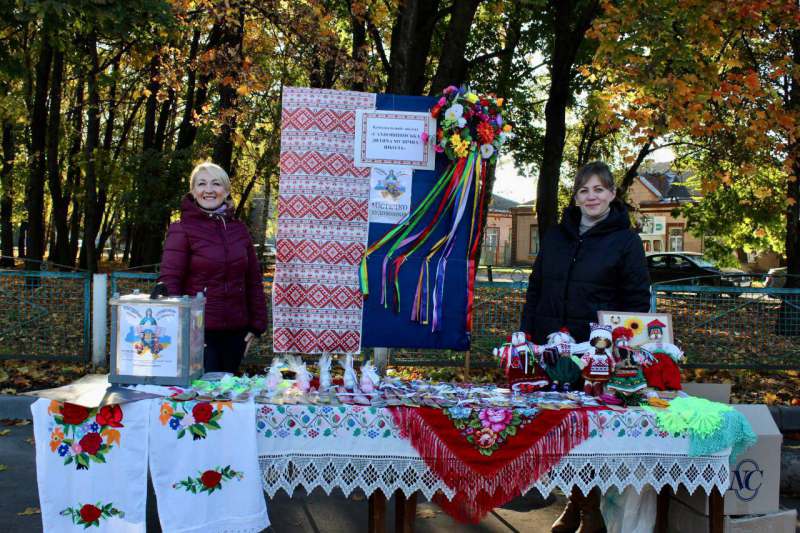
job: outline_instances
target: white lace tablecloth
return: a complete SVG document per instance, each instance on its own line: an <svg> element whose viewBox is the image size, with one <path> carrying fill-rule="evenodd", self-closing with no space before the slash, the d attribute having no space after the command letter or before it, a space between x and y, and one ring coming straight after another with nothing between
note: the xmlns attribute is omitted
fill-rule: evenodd
<svg viewBox="0 0 800 533"><path fill-rule="evenodd" d="M318 487L328 493L338 487L347 495L358 487L368 495L379 489L388 497L398 489L408 496L419 490L429 500L439 489L450 499L454 492L431 471L409 441L401 438L388 409L354 406L259 405L257 409L257 441L264 489L271 497L281 488L290 496L298 486L310 491ZM621 491L630 485L638 492L648 484L655 488L684 486L691 492L701 487L707 492L716 487L724 494L730 484L729 449L707 456L689 456L689 437L685 435L669 435L659 430L655 423L655 416L647 411L636 409L621 411L595 411L590 413L590 438L577 447L546 475L531 485L546 496L556 487L567 493L575 486L586 492L597 486L604 492L614 485Z"/></svg>

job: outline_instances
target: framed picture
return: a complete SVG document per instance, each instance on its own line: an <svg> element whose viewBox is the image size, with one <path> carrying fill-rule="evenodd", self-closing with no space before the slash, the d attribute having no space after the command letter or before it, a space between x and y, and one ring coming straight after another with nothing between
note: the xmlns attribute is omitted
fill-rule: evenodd
<svg viewBox="0 0 800 533"><path fill-rule="evenodd" d="M652 313L605 311L598 311L598 323L602 325L609 325L613 329L622 326L630 328L634 334L630 344L635 347L651 342L661 342L674 343L671 315L664 313Z"/></svg>

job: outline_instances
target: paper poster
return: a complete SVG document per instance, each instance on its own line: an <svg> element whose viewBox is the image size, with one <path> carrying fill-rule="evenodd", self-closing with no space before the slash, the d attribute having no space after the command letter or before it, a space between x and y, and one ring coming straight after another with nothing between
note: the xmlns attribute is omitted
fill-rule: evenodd
<svg viewBox="0 0 800 533"><path fill-rule="evenodd" d="M432 146L436 136L436 120L425 112L402 112L371 110L356 110L356 121L354 151L354 166L360 168L379 165L400 165L418 169L433 170L435 166L435 153Z"/></svg>
<svg viewBox="0 0 800 533"><path fill-rule="evenodd" d="M380 166L371 168L370 182L369 223L379 223L396 224L409 213L411 203L412 181L412 169L401 166Z"/></svg>
<svg viewBox="0 0 800 533"><path fill-rule="evenodd" d="M144 304L119 305L116 354L117 374L139 376L178 377L178 355L179 317L176 309Z"/></svg>

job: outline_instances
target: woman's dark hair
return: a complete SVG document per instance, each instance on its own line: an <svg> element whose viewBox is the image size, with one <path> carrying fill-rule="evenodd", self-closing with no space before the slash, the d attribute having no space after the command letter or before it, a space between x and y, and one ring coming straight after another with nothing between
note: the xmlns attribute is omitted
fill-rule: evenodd
<svg viewBox="0 0 800 533"><path fill-rule="evenodd" d="M615 184L613 176L608 166L604 162L598 161L593 161L580 168L576 174L573 189L573 198L577 194L578 190L582 187L590 180L592 176L597 176L603 186L610 190L615 191Z"/></svg>

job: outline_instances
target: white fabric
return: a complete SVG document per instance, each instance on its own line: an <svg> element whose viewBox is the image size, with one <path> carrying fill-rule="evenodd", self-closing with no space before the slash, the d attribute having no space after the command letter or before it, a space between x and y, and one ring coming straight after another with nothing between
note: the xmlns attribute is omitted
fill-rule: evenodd
<svg viewBox="0 0 800 533"><path fill-rule="evenodd" d="M222 413L217 423L221 429L207 429L205 438L195 439L187 428L194 419L195 407L202 402L173 402L166 399L151 401L150 468L157 499L161 527L165 533L177 532L257 532L269 526L266 505L261 486L261 476L257 456L254 420L254 403L212 403L213 411ZM221 471L227 467L237 474L230 479L222 478L216 491L193 493L177 484L191 478L198 484L204 472ZM171 424L172 417L166 415L162 409L167 404L167 411L184 413L183 424L176 429ZM182 437L178 439L179 431L186 430Z"/></svg>
<svg viewBox="0 0 800 533"><path fill-rule="evenodd" d="M607 533L653 533L657 512L657 495L653 487L647 487L638 494L632 487L628 487L620 494L615 487L603 495L601 503L601 512L603 516Z"/></svg>
<svg viewBox="0 0 800 533"><path fill-rule="evenodd" d="M431 471L410 443L401 437L388 409L354 406L258 405L256 422L258 450L265 491L271 496L281 489L290 495L298 486L310 491L318 487L327 492L339 487L346 494L358 487L369 494L378 489L387 495L401 489L407 496L418 490L429 498L439 489L451 498L454 492ZM597 486L604 492L615 486L620 490L630 487L638 493L648 485L656 488L685 486L691 493L700 487L708 492L715 487L726 491L729 480L729 449L706 457L688 457L689 441L686 435L670 436L657 429L654 414L640 409L620 411L599 411L590 413L590 437L565 457L549 472L531 486L546 495L557 488L568 494L575 485L585 493Z"/></svg>
<svg viewBox="0 0 800 533"><path fill-rule="evenodd" d="M67 509L77 512L86 504L100 508L111 503L113 509L124 513L99 518L97 527L91 526L90 531L117 533L144 533L146 524L147 466L147 432L149 405L146 401L122 404L122 427L110 429L118 433L119 439L112 438L111 448L103 455L105 463L89 460L87 469L77 470L75 461L65 465L65 459L76 456L77 448L70 446L70 451L61 456L57 445L60 431L76 443L90 433L100 433L102 427L92 428L91 424L96 424L95 417L91 416L74 430L64 431L65 426L56 423L50 400L39 399L30 406L33 415L38 487L43 529L47 532L84 530L84 526L74 522ZM104 444L108 445L108 436L103 436Z"/></svg>

